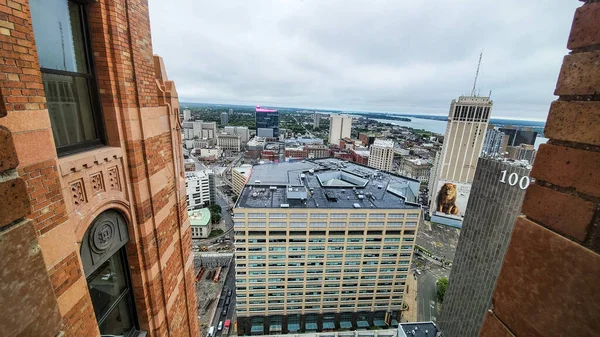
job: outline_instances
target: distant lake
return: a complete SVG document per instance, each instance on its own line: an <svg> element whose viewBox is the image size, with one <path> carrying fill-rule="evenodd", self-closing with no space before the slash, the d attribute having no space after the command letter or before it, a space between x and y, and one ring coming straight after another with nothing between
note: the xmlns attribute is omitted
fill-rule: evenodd
<svg viewBox="0 0 600 337"><path fill-rule="evenodd" d="M411 122L399 121L395 120L379 119L373 119L383 123L388 123L401 126L409 127L415 129L421 129L429 131L435 133L445 135L446 129L447 121L442 121L430 119L417 118L413 117L406 117L411 119ZM540 144L543 144L547 142L549 138L541 137L537 137L534 145L537 150ZM521 121L515 121L512 123L506 123L516 125Z"/></svg>

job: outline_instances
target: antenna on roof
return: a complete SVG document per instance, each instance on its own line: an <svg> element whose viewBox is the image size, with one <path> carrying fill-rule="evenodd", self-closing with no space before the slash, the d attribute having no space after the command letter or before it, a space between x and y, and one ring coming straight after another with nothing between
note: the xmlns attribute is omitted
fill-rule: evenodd
<svg viewBox="0 0 600 337"><path fill-rule="evenodd" d="M477 70L475 76L473 87L471 92L471 96L474 96L475 94L475 90L478 76L480 68L482 57L482 53L481 51L478 63Z"/></svg>

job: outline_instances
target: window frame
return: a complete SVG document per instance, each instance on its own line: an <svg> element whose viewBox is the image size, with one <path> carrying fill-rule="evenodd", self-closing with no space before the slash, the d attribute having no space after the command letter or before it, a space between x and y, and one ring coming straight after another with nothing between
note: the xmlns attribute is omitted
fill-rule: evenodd
<svg viewBox="0 0 600 337"><path fill-rule="evenodd" d="M105 146L107 141L106 136L106 129L100 99L99 88L95 66L95 61L92 48L88 8L89 1L65 0L77 6L81 21L81 28L84 52L88 73L81 73L40 67L41 74L49 74L83 78L85 79L88 87L88 93L92 119L95 128L97 139L85 141L74 144L58 147L56 149L58 156L61 157Z"/></svg>

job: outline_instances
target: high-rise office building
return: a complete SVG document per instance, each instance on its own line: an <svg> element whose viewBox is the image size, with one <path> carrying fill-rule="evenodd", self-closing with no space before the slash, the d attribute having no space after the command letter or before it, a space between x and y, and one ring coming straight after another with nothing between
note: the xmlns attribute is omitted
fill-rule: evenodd
<svg viewBox="0 0 600 337"><path fill-rule="evenodd" d="M315 129L320 127L320 123L321 119L322 118L326 116L325 114L315 112L312 117L313 117L313 128L315 128Z"/></svg>
<svg viewBox="0 0 600 337"><path fill-rule="evenodd" d="M442 149L436 161L430 181L429 209L432 217L435 221L455 226L460 226L467 204L470 189L484 141L493 103L489 97L469 96L460 96L457 100L453 100L450 107L447 126Z"/></svg>
<svg viewBox="0 0 600 337"><path fill-rule="evenodd" d="M256 106L255 115L256 133L258 137L271 138L279 138L279 114L277 110L271 109L261 108L260 106Z"/></svg>
<svg viewBox="0 0 600 337"><path fill-rule="evenodd" d="M508 137L507 146L520 146L521 144L534 145L537 136L537 132L532 130L533 129L527 127L520 129L515 127L507 126L498 130L502 132Z"/></svg>
<svg viewBox="0 0 600 337"><path fill-rule="evenodd" d="M203 208L215 202L215 188L214 174L212 170L198 170L200 171L188 172L185 173L185 181L186 189L187 207L188 211Z"/></svg>
<svg viewBox="0 0 600 337"><path fill-rule="evenodd" d="M530 183L529 176L530 168L521 163L489 158L479 158L478 163L469 198L469 207L465 214L446 293L445 293L441 317L437 320L445 337L477 337L485 315L491 304L491 297L511 235L514 223L520 212L525 190Z"/></svg>
<svg viewBox="0 0 600 337"><path fill-rule="evenodd" d="M246 144L249 140L250 139L250 135L248 127L240 126L227 126L223 128L223 132L224 132L231 135L236 135L240 136L240 140L242 144Z"/></svg>
<svg viewBox="0 0 600 337"><path fill-rule="evenodd" d="M376 169L390 172L392 170L392 166L394 154L394 143L392 140L376 139L370 147L370 151L368 161L368 166L372 167Z"/></svg>
<svg viewBox="0 0 600 337"><path fill-rule="evenodd" d="M216 122L191 121L187 121L182 123L182 127L185 140L200 139L212 139L216 137L217 131L217 126Z"/></svg>
<svg viewBox="0 0 600 337"><path fill-rule="evenodd" d="M272 327L268 333L297 332L302 325L304 330L366 328L375 320L383 320L387 311L391 311L397 320L401 306L421 212L417 199L420 182L342 160L327 158L300 162L258 165L253 167L249 178L237 201L234 211L236 258L236 305L239 334L262 333L264 327Z"/></svg>
<svg viewBox="0 0 600 337"><path fill-rule="evenodd" d="M525 144L521 144L518 146L508 146L506 150L506 157L513 160L521 160L526 161L531 164L534 162L537 152L535 149L534 145Z"/></svg>
<svg viewBox="0 0 600 337"><path fill-rule="evenodd" d="M232 188L234 193L239 196L249 177L252 170L252 165L244 164L240 166L232 169Z"/></svg>
<svg viewBox="0 0 600 337"><path fill-rule="evenodd" d="M351 137L352 117L346 116L348 115L331 114L330 117L329 140L329 144L339 144L341 139Z"/></svg>
<svg viewBox="0 0 600 337"><path fill-rule="evenodd" d="M184 109L183 112L183 120L185 121L189 121L191 118L191 111L188 109Z"/></svg>
<svg viewBox="0 0 600 337"><path fill-rule="evenodd" d="M600 293L597 285L600 278L599 212L600 182L600 137L599 100L600 82L596 72L599 68L598 59L598 18L600 2L589 0L583 2L571 0L570 5L577 8L566 45L569 51L563 60L554 93L560 97L551 103L544 133L551 141L541 145L530 175L537 180L529 187L523 202L522 211L524 215L517 218L492 298L493 306L487 314L479 337L513 336L518 337L564 335L582 337L597 337L600 330ZM551 32L540 32L540 38L557 38ZM544 14L531 15L534 19ZM563 13L568 18L571 13Z"/></svg>
<svg viewBox="0 0 600 337"><path fill-rule="evenodd" d="M488 125L488 126L482 149L481 155L488 157L500 157L506 152L506 148L508 143L509 138L501 131L497 129L492 125Z"/></svg>
<svg viewBox="0 0 600 337"><path fill-rule="evenodd" d="M221 126L226 126L228 123L228 118L229 116L227 112L223 112L220 114Z"/></svg>

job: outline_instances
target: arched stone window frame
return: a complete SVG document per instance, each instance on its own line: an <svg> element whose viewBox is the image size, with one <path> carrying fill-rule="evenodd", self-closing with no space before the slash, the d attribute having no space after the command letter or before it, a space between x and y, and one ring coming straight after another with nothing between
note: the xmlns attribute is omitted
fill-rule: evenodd
<svg viewBox="0 0 600 337"><path fill-rule="evenodd" d="M126 219L121 212L114 209L109 209L99 214L92 222L83 237L80 249L80 254L87 283L100 331L101 336L122 336L131 337L140 335L138 319L136 314L133 293L133 287L129 271L125 246L129 239ZM126 330L121 334L117 333L120 325Z"/></svg>

